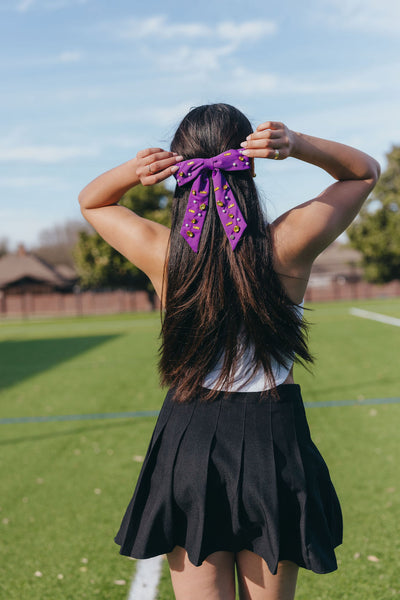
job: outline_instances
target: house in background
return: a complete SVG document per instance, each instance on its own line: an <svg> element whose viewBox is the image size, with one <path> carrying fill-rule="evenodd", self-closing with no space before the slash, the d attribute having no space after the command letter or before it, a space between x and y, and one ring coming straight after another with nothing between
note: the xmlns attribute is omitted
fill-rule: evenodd
<svg viewBox="0 0 400 600"><path fill-rule="evenodd" d="M69 265L60 265L54 266L32 253L27 252L25 248L21 243L16 253L3 256L0 260L0 296L6 294L15 295L27 293L38 294L56 292L72 292L79 279L76 272ZM317 257L312 269L309 283L309 287L325 287L337 283L341 285L348 283L355 283L362 280L361 253L339 242L334 242L323 252Z"/></svg>
<svg viewBox="0 0 400 600"><path fill-rule="evenodd" d="M133 291L125 290L99 291L93 290L81 291L78 284L79 279L74 269L66 265L52 265L35 254L29 252L21 245L16 253L3 256L0 260L0 319L11 317L15 318L37 316L111 314L124 312L151 311L155 309L154 302L146 291L141 290ZM400 281L393 281L381 286L363 281L363 271L361 267L361 254L339 242L333 242L314 262L305 296L305 302L317 302L369 298L400 297Z"/></svg>
<svg viewBox="0 0 400 600"><path fill-rule="evenodd" d="M356 283L362 280L363 276L363 270L361 266L360 267L362 256L360 252L342 243L335 241L325 250L318 256L313 265L309 281L309 287L326 287L335 284L343 285Z"/></svg>
<svg viewBox="0 0 400 600"><path fill-rule="evenodd" d="M38 257L34 254L26 251L25 247L21 243L16 253L7 254L0 258L0 298L6 295L18 295L27 293L40 294L55 292L72 292L74 287L78 280L76 272L70 267L66 265L53 266Z"/></svg>

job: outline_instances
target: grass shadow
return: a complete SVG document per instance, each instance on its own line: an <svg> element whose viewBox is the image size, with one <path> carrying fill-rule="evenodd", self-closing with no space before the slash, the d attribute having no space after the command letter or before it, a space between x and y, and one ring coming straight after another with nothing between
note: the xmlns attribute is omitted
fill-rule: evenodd
<svg viewBox="0 0 400 600"><path fill-rule="evenodd" d="M7 340L0 343L0 390L4 389L54 367L59 364L86 352L100 345L121 336L116 334L103 335L24 340Z"/></svg>

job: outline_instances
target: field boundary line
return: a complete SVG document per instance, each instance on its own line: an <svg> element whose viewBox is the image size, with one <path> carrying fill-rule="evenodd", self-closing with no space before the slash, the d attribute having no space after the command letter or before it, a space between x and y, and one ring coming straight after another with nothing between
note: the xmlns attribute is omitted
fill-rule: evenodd
<svg viewBox="0 0 400 600"><path fill-rule="evenodd" d="M159 416L159 410L154 410L152 411L120 412L116 413L83 414L67 415L60 415L38 416L26 417L4 418L0 418L0 424L15 424L28 423L51 422L76 421L88 420L107 419L132 418L154 416Z"/></svg>
<svg viewBox="0 0 400 600"><path fill-rule="evenodd" d="M152 411L124 412L116 413L83 414L69 415L58 415L44 416L0 418L0 425L34 423L58 422L109 419L141 418L144 417L157 417L161 411L154 410ZM368 405L381 404L395 404L400 403L400 397L391 397L387 398L358 399L322 401L305 401L303 405L307 408L346 406Z"/></svg>
<svg viewBox="0 0 400 600"><path fill-rule="evenodd" d="M138 560L136 572L131 585L128 597L128 600L153 600L155 599L161 574L162 566L162 555L150 558Z"/></svg>
<svg viewBox="0 0 400 600"><path fill-rule="evenodd" d="M400 327L400 319L386 315L365 310L354 307L348 309L351 315L372 320L395 326Z"/></svg>
<svg viewBox="0 0 400 600"><path fill-rule="evenodd" d="M346 406L355 406L383 404L396 404L400 403L400 397L394 397L392 398L376 398L370 399L348 400L317 401L308 401L304 402L305 408L331 407Z"/></svg>

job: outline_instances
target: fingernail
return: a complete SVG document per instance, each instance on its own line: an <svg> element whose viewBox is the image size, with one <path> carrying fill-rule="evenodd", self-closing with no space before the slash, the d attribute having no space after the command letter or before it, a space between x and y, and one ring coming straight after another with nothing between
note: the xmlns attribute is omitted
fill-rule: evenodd
<svg viewBox="0 0 400 600"><path fill-rule="evenodd" d="M171 172L173 173L177 171L179 168L178 166L172 166L171 168Z"/></svg>
<svg viewBox="0 0 400 600"><path fill-rule="evenodd" d="M249 140L251 139L251 134L247 136L246 139Z"/></svg>
<svg viewBox="0 0 400 600"><path fill-rule="evenodd" d="M175 156L177 156L177 153L175 152L171 153Z"/></svg>
<svg viewBox="0 0 400 600"><path fill-rule="evenodd" d="M245 141L241 143L240 146L245 147L247 147L248 143Z"/></svg>
<svg viewBox="0 0 400 600"><path fill-rule="evenodd" d="M179 162L183 160L183 156L178 155L178 156L175 157L176 162Z"/></svg>
<svg viewBox="0 0 400 600"><path fill-rule="evenodd" d="M243 150L242 154L246 155L247 157L249 154L249 150Z"/></svg>

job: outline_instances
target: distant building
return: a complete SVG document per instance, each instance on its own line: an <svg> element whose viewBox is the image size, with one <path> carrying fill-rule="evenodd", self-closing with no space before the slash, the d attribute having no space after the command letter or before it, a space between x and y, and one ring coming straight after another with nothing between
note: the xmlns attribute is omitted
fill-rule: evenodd
<svg viewBox="0 0 400 600"><path fill-rule="evenodd" d="M14 295L28 293L40 294L54 292L71 292L78 281L78 277L75 271L70 267L66 265L53 266L48 263L34 254L26 251L25 247L21 244L16 253L7 254L0 258L0 289L1 295Z"/></svg>
<svg viewBox="0 0 400 600"><path fill-rule="evenodd" d="M360 252L342 243L335 241L324 251L318 256L313 265L311 272L309 283L309 287L323 287L335 283L343 284L350 283L355 283L361 280L363 275L363 271L360 265L362 256Z"/></svg>

